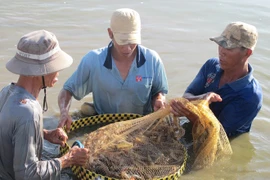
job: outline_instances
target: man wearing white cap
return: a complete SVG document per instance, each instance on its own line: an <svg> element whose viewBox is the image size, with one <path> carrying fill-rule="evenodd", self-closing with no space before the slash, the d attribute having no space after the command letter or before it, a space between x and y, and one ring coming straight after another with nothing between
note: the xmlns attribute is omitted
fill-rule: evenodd
<svg viewBox="0 0 270 180"><path fill-rule="evenodd" d="M258 81L252 75L253 70L252 66L248 63L248 59L251 55L256 45L258 36L256 28L249 24L241 22L233 22L228 25L220 36L210 39L218 44L219 58L211 58L204 64L195 78L187 88L183 96L189 100L204 99L208 101L211 109L224 128L229 137L234 137L245 132L249 132L254 118L255 118L262 106L262 90ZM196 122L197 116L191 113L178 101L173 101L171 105L173 113L178 116L185 116L192 122Z"/></svg>
<svg viewBox="0 0 270 180"><path fill-rule="evenodd" d="M24 179L34 180L37 179L52 179L50 180L60 179L60 175L61 169L73 165L84 165L88 157L88 150L76 147L71 149L69 153L61 157L45 161L40 160L43 146L43 138L50 142L64 146L67 139L65 132L60 128L52 130L47 130L43 129L43 114L41 106L37 100L40 91L44 88L44 94L43 111L46 111L48 108L46 100L46 87L53 87L56 82L59 71L68 67L73 63L73 58L60 49L58 41L53 33L43 30L31 32L23 36L18 43L16 55L12 59L7 62L6 67L11 72L19 75L18 81L3 88L0 94L0 140L1 144L0 149L0 179L17 179L15 180Z"/></svg>
<svg viewBox="0 0 270 180"><path fill-rule="evenodd" d="M162 62L159 56L156 52L141 45L141 22L139 14L135 11L127 8L117 9L112 15L108 32L109 36L112 40L108 46L103 48L91 51L84 56L78 68L74 73L67 81L64 85L63 90L60 92L58 102L61 114L61 119L59 127L66 125L68 130L71 123L71 118L68 113L72 97L80 101L83 97L92 92L95 110L98 114L111 113L135 113L144 115L164 107L165 101L165 95L168 91L168 85L165 70Z"/></svg>

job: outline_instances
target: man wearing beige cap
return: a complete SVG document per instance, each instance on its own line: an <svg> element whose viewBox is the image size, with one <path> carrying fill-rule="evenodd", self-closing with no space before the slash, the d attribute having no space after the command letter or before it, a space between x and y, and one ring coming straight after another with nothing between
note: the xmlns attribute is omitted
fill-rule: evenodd
<svg viewBox="0 0 270 180"><path fill-rule="evenodd" d="M52 179L50 180L60 179L60 175L61 169L73 165L84 165L88 158L88 150L83 148L74 147L65 155L61 157L45 161L40 160L43 146L43 138L52 143L64 146L67 139L65 132L60 128L52 130L47 130L43 129L43 115L42 108L37 99L41 89L44 89L44 94L43 111L47 111L48 107L46 101L46 87L53 87L56 82L59 71L68 67L73 63L73 58L60 49L58 41L53 33L43 30L31 32L23 36L18 42L16 55L6 63L6 68L11 72L19 75L18 81L3 88L0 94L0 140L1 144L0 149L0 179L17 179L27 179L31 180L38 179Z"/></svg>
<svg viewBox="0 0 270 180"><path fill-rule="evenodd" d="M189 100L204 99L208 101L211 109L224 128L229 137L234 137L242 133L249 132L254 118L255 118L262 106L262 90L258 81L252 75L253 70L252 66L248 63L248 59L251 55L256 45L258 36L256 28L249 24L241 22L233 22L228 25L220 36L210 39L218 44L219 58L211 58L204 64L195 78L187 88L183 96ZM171 105L173 113L178 116L185 116L192 122L196 121L197 116L191 113L178 101L173 101Z"/></svg>
<svg viewBox="0 0 270 180"><path fill-rule="evenodd" d="M168 88L167 78L163 64L159 56L156 52L141 45L141 22L139 14L135 11L127 8L117 9L112 15L108 32L109 36L112 40L107 47L93 50L84 56L78 68L74 73L67 81L64 85L63 90L60 92L58 102L61 114L61 119L59 127L66 125L68 130L71 123L71 118L68 113L71 102L73 96L76 100L80 100L88 94L92 92L95 110L98 114L111 113L135 113L144 115L164 107L165 99L164 94L167 94Z"/></svg>

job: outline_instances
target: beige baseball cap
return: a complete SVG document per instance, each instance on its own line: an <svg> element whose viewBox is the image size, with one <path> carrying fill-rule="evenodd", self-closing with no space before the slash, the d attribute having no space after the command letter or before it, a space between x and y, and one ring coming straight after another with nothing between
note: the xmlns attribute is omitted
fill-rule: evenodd
<svg viewBox="0 0 270 180"><path fill-rule="evenodd" d="M110 23L110 27L113 33L116 43L120 45L133 44L141 44L141 24L140 15L135 10L127 8L122 8L114 11L112 15Z"/></svg>
<svg viewBox="0 0 270 180"><path fill-rule="evenodd" d="M17 45L17 50L16 54L12 59L7 62L6 67L10 72L21 75L30 76L40 76L52 73L57 72L68 67L72 64L73 60L71 56L61 50L58 40L54 34L45 30L37 30L39 31L34 31L22 36Z"/></svg>
<svg viewBox="0 0 270 180"><path fill-rule="evenodd" d="M243 47L249 49L254 50L255 47L257 42L258 37L258 33L256 27L252 25L246 23L240 22L233 22L227 25L227 26L221 35L217 37L211 38L209 39L215 42L219 45L227 49L231 49L239 47Z"/></svg>

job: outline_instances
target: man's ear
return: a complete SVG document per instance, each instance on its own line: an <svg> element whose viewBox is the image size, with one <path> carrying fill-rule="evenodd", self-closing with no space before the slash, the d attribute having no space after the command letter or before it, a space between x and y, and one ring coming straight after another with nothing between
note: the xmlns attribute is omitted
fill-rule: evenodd
<svg viewBox="0 0 270 180"><path fill-rule="evenodd" d="M108 32L108 36L109 34L110 39L113 39L113 33L111 29L109 27L107 30Z"/></svg>
<svg viewBox="0 0 270 180"><path fill-rule="evenodd" d="M246 54L249 58L250 54L251 56L253 51L251 49L247 49Z"/></svg>

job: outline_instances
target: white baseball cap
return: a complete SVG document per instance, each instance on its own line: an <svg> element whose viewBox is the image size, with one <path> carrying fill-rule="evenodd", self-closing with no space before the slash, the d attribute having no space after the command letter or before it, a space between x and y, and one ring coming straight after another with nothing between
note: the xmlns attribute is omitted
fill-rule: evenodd
<svg viewBox="0 0 270 180"><path fill-rule="evenodd" d="M120 45L133 44L141 44L141 24L140 15L135 10L127 8L120 8L122 9L117 9L112 15L110 23L110 27L113 33L116 43Z"/></svg>

